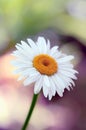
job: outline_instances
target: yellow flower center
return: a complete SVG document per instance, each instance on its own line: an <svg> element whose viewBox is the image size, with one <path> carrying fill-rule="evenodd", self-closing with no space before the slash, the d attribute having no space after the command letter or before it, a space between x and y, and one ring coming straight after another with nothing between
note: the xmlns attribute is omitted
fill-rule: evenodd
<svg viewBox="0 0 86 130"><path fill-rule="evenodd" d="M34 57L33 62L33 66L42 74L44 74L50 76L57 72L58 68L58 64L57 63L53 58L46 54L41 54L39 55Z"/></svg>

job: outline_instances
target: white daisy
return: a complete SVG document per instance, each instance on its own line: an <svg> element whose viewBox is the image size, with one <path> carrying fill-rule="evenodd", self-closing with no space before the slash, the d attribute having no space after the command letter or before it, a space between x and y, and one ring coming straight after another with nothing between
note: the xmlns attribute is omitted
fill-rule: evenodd
<svg viewBox="0 0 86 130"><path fill-rule="evenodd" d="M50 48L50 42L48 39L47 41L42 37L38 37L38 39L36 43L32 40L31 39L27 39L27 43L23 41L21 41L21 44L17 43L16 47L17 49L12 54L18 58L11 63L17 67L15 71L15 73L19 73L20 75L19 79L17 80L21 80L24 79L24 86L31 85L29 84L34 83L34 93L37 94L43 89L43 92L44 96L49 98L50 101L53 95L54 97L56 93L56 91L61 98L62 96L65 88L69 90L72 88L72 85L75 86L73 79L77 80L76 79L78 78L74 75L79 72L73 69L73 66L70 61L75 57L71 55L69 56L68 56L62 53L58 50L58 46L53 46L55 47Z"/></svg>

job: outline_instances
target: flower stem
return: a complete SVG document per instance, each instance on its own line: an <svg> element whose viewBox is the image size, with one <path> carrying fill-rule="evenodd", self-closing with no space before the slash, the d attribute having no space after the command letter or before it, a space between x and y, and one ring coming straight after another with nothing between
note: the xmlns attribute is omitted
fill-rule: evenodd
<svg viewBox="0 0 86 130"><path fill-rule="evenodd" d="M37 99L38 95L39 94L34 94L33 97L31 105L27 116L23 126L21 130L26 130L27 126L29 122L33 111L36 104Z"/></svg>

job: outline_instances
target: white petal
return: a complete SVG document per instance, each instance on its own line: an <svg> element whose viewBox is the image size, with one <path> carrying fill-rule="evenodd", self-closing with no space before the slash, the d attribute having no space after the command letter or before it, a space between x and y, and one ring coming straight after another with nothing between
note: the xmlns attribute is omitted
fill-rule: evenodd
<svg viewBox="0 0 86 130"><path fill-rule="evenodd" d="M72 73L67 71L61 70L59 70L59 74L60 73L64 76L66 76L73 79L77 79L77 77Z"/></svg>
<svg viewBox="0 0 86 130"><path fill-rule="evenodd" d="M34 55L34 56L39 54L38 48L35 42L30 39L27 39L29 44L31 47L33 51Z"/></svg>
<svg viewBox="0 0 86 130"><path fill-rule="evenodd" d="M34 51L33 50L29 45L30 44L25 43L27 42L21 41L21 44L17 44L16 47L18 50L19 51L24 55L28 56L28 54L32 55ZM32 40L31 39L31 41L32 41ZM35 46L36 46L36 45L35 44Z"/></svg>
<svg viewBox="0 0 86 130"><path fill-rule="evenodd" d="M25 68L20 68L13 71L14 74L18 74L25 70Z"/></svg>
<svg viewBox="0 0 86 130"><path fill-rule="evenodd" d="M36 68L30 68L26 69L23 69L25 70L21 72L21 76L17 79L19 80L32 76L38 73L39 74L35 69Z"/></svg>
<svg viewBox="0 0 86 130"><path fill-rule="evenodd" d="M32 63L28 64L29 63L24 64L26 63L20 63L22 62L18 63L16 62L18 61L14 62L16 61L12 61L12 65L14 65L18 68L27 68L32 67Z"/></svg>
<svg viewBox="0 0 86 130"><path fill-rule="evenodd" d="M56 88L54 83L51 78L50 76L50 86L52 91L52 95L55 96L56 90Z"/></svg>
<svg viewBox="0 0 86 130"><path fill-rule="evenodd" d="M63 95L64 89L61 89L59 85L57 85L56 79L54 77L53 75L51 79L54 83L56 88L56 91L61 98Z"/></svg>
<svg viewBox="0 0 86 130"><path fill-rule="evenodd" d="M58 74L61 79L65 82L65 87L69 90L71 89L68 87L71 87L71 83L74 87L75 85L74 81L70 78L62 75L60 74Z"/></svg>
<svg viewBox="0 0 86 130"><path fill-rule="evenodd" d="M27 42L21 41L22 47L27 54L30 53L28 54L32 54L34 52L33 49L28 45L30 44L25 43Z"/></svg>
<svg viewBox="0 0 86 130"><path fill-rule="evenodd" d="M44 82L45 86L50 87L50 84L48 76L45 75L44 78Z"/></svg>
<svg viewBox="0 0 86 130"><path fill-rule="evenodd" d="M52 56L57 52L59 51L57 51L58 47L59 46L55 46L53 47L52 47L49 54Z"/></svg>
<svg viewBox="0 0 86 130"><path fill-rule="evenodd" d="M64 90L65 86L64 84L57 74L53 75L55 76L55 78L57 86L59 86L59 89L62 89L62 92Z"/></svg>
<svg viewBox="0 0 86 130"><path fill-rule="evenodd" d="M21 41L21 43L24 49L30 48L28 44L24 41Z"/></svg>
<svg viewBox="0 0 86 130"><path fill-rule="evenodd" d="M54 83L52 82L50 77L46 76L44 76L43 85L43 92L45 97L47 97L48 95L49 99L50 101L53 95L54 96L56 92Z"/></svg>
<svg viewBox="0 0 86 130"><path fill-rule="evenodd" d="M71 63L67 63L61 64L58 63L58 65L59 68L73 68L73 65ZM57 63L58 61L57 59Z"/></svg>
<svg viewBox="0 0 86 130"><path fill-rule="evenodd" d="M42 87L42 84L43 78L44 77L40 76L39 80L36 81L34 88L34 93L37 94L39 93Z"/></svg>
<svg viewBox="0 0 86 130"><path fill-rule="evenodd" d="M23 51L24 50L20 51L21 50L17 51L19 50L13 52L13 55L19 58L20 59L25 60L29 59L27 60L32 60L34 56L34 54L30 49L29 51L27 47L27 50Z"/></svg>
<svg viewBox="0 0 86 130"><path fill-rule="evenodd" d="M18 49L16 50L20 50L21 52L22 48L21 44L18 43L14 46Z"/></svg>
<svg viewBox="0 0 86 130"><path fill-rule="evenodd" d="M49 98L47 99L51 100L53 95L52 95L51 91L48 96Z"/></svg>
<svg viewBox="0 0 86 130"><path fill-rule="evenodd" d="M46 40L42 37L38 37L37 43L38 49L39 47L39 52L44 54L48 53L47 52Z"/></svg>
<svg viewBox="0 0 86 130"><path fill-rule="evenodd" d="M48 94L48 88L44 85L44 81L43 83L43 93L46 98L47 98Z"/></svg>
<svg viewBox="0 0 86 130"><path fill-rule="evenodd" d="M57 88L57 92L60 97L63 97L63 92Z"/></svg>
<svg viewBox="0 0 86 130"><path fill-rule="evenodd" d="M67 62L75 58L73 57L75 56L73 56L69 55L71 56L66 56L62 58L60 58L58 59L58 63L62 63Z"/></svg>
<svg viewBox="0 0 86 130"><path fill-rule="evenodd" d="M75 85L75 84L73 80L71 79L70 78L70 82L74 87Z"/></svg>
<svg viewBox="0 0 86 130"><path fill-rule="evenodd" d="M58 58L61 57L62 54L59 52L57 51L52 55L53 59L54 57L58 64Z"/></svg>
<svg viewBox="0 0 86 130"><path fill-rule="evenodd" d="M33 74L38 74L38 73L35 68L32 67L32 68L25 69L25 70L21 72L21 75L25 77L26 78L28 76L35 75Z"/></svg>
<svg viewBox="0 0 86 130"><path fill-rule="evenodd" d="M22 59L18 58L17 59L12 61L12 64L17 65L15 64L20 64L18 65L23 64L27 64L31 66L33 65L32 61L28 60L28 62L26 59Z"/></svg>
<svg viewBox="0 0 86 130"><path fill-rule="evenodd" d="M34 49L35 46L36 48L36 45L34 41L28 38L27 40L30 46Z"/></svg>
<svg viewBox="0 0 86 130"><path fill-rule="evenodd" d="M59 66L59 70L60 69L66 72L67 71L74 74L79 72L77 72L77 71L71 68Z"/></svg>
<svg viewBox="0 0 86 130"><path fill-rule="evenodd" d="M38 80L40 77L37 73L36 75L34 75L32 76L27 78L24 82L24 86L30 85L32 83Z"/></svg>
<svg viewBox="0 0 86 130"><path fill-rule="evenodd" d="M23 55L23 56L27 56L28 52L27 54L27 49L25 50L21 44L17 44L16 47L18 50L15 52L17 52ZM28 46L28 48L29 48L29 47Z"/></svg>
<svg viewBox="0 0 86 130"><path fill-rule="evenodd" d="M51 41L47 40L47 49L49 52L50 48L50 42Z"/></svg>
<svg viewBox="0 0 86 130"><path fill-rule="evenodd" d="M56 79L55 76L52 76L52 79L55 84L56 88L56 90L60 97L61 96L62 98L64 90L62 86L60 84Z"/></svg>
<svg viewBox="0 0 86 130"><path fill-rule="evenodd" d="M43 76L43 93L45 97L47 97L49 92L49 89L48 91L49 87L49 82L47 78L47 76ZM48 83L48 84L47 85L47 83Z"/></svg>
<svg viewBox="0 0 86 130"><path fill-rule="evenodd" d="M54 97L55 95L55 90L54 92L51 85L48 89L48 97L50 101L53 95Z"/></svg>
<svg viewBox="0 0 86 130"><path fill-rule="evenodd" d="M69 86L70 84L70 79L65 77L65 76L62 75L58 73L58 75L63 82L64 82L65 87L69 92L70 90Z"/></svg>

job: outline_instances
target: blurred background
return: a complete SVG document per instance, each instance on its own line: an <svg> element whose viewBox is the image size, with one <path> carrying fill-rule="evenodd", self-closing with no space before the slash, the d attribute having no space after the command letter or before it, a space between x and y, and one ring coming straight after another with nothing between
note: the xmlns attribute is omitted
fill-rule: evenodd
<svg viewBox="0 0 86 130"><path fill-rule="evenodd" d="M47 39L48 38L51 42L52 46L57 44L63 53L71 54L75 56L73 63L76 70L79 71L78 79L76 82L76 87L69 92L65 90L63 98L61 98L57 95L50 101L44 98L44 97L41 91L38 101L27 130L86 130L86 0L52 0L48 1L46 0L40 1L42 0L0 0L0 130L20 130L27 114L31 101L33 93L33 87L24 87L22 81L20 82L17 81L18 76L13 74L14 67L10 63L14 57L10 54L15 48L15 44L20 42L20 40L26 40L28 37L33 39L35 41L38 36L43 36Z"/></svg>

